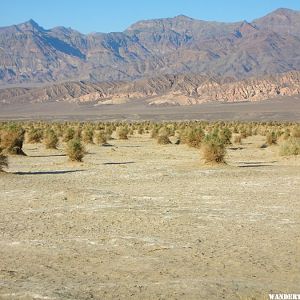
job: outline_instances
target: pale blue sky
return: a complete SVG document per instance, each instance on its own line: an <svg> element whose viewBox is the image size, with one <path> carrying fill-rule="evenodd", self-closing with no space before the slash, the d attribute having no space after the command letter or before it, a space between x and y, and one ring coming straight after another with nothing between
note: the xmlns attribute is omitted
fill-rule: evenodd
<svg viewBox="0 0 300 300"><path fill-rule="evenodd" d="M4 26L21 23L32 18L43 27L47 29L60 25L72 28L84 33L95 32L100 32L123 31L130 25L138 20L167 17L171 17L182 14L198 19L206 20L227 21L253 20L266 14L280 7L284 7L300 11L300 0L190 0L110 0L106 1L98 0L87 0L83 1L73 0L1 0L0 9L0 26Z"/></svg>

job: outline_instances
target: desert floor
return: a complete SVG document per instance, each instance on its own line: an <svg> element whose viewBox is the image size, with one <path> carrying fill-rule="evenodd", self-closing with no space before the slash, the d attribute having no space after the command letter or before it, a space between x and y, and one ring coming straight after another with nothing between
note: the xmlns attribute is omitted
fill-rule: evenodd
<svg viewBox="0 0 300 300"><path fill-rule="evenodd" d="M30 104L26 103L12 104L11 105L0 103L0 120L80 120L101 120L132 120L136 121L143 120L225 120L234 121L232 120L278 121L300 121L300 95L289 97L280 97L263 101L247 102L223 103L219 101L185 106L149 106L146 100L138 100L123 104L113 105L95 105L90 103L82 104L63 102L35 103Z"/></svg>
<svg viewBox="0 0 300 300"><path fill-rule="evenodd" d="M248 137L240 147L231 146L227 158L228 165L206 167L201 161L199 151L183 145L158 145L146 136L135 136L126 141L111 140L112 147L88 146L89 152L82 163L69 163L62 150L45 150L43 145L25 145L26 157L10 157L10 166L6 174L0 174L0 299L246 299L251 296L266 300L268 292L300 292L300 157L283 158L278 155L278 145L262 149L258 147L265 141L263 137Z"/></svg>

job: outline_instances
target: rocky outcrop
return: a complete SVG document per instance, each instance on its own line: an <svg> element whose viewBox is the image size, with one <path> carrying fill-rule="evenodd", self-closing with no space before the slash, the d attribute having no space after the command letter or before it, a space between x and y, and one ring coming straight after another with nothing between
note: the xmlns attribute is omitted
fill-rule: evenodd
<svg viewBox="0 0 300 300"><path fill-rule="evenodd" d="M126 82L125 81L113 82L94 83L81 81L79 82L69 82L36 88L12 88L0 90L0 103L12 104L15 103L25 103L56 102L60 101L82 103L107 104L113 104L126 103L135 100L145 101L150 105L191 105L204 102L215 101L231 102L242 101L258 101L281 96L289 96L300 94L300 72L293 71L279 75L248 79L237 81L230 78L211 77L195 74L185 75L164 75L152 78Z"/></svg>

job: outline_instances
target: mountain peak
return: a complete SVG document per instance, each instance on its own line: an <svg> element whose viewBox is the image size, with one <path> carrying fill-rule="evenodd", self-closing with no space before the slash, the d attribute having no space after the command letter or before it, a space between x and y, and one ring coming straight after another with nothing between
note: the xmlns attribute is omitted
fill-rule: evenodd
<svg viewBox="0 0 300 300"><path fill-rule="evenodd" d="M181 14L174 17L168 18L162 18L145 20L139 21L131 25L127 30L128 31L135 30L139 30L152 29L158 26L158 27L162 27L167 24L169 25L172 24L184 22L184 23L188 23L196 21L196 20L185 15Z"/></svg>
<svg viewBox="0 0 300 300"><path fill-rule="evenodd" d="M33 19L29 19L26 23L27 23L33 26L39 26L37 22L36 23Z"/></svg>
<svg viewBox="0 0 300 300"><path fill-rule="evenodd" d="M283 15L294 13L297 11L291 9L285 8L279 8L277 9L270 14Z"/></svg>
<svg viewBox="0 0 300 300"><path fill-rule="evenodd" d="M72 79L89 79L95 81L125 80L164 74L193 73L209 74L213 76L223 75L239 78L244 78L255 75L280 73L291 70L300 70L300 39L300 12L286 9L280 9L266 16L251 22L243 21L230 23L192 19L184 15L173 16L173 17L139 21L123 32L107 33L99 33L86 35L65 27L58 27L43 29L32 19L22 24L0 28L0 85L23 83L29 84Z"/></svg>
<svg viewBox="0 0 300 300"><path fill-rule="evenodd" d="M41 30L45 30L40 26L39 25L39 24L32 19L31 19L27 21L18 25L18 27L22 29L23 30L36 30L40 31Z"/></svg>
<svg viewBox="0 0 300 300"><path fill-rule="evenodd" d="M286 8L278 8L265 16L256 20L270 20L268 19L277 20L288 20L295 17L299 17L300 13L299 11L294 10Z"/></svg>
<svg viewBox="0 0 300 300"><path fill-rule="evenodd" d="M298 11L285 8L280 8L263 17L255 20L252 22L260 28L267 28L277 33L281 32L282 33L287 33L297 35L299 35L300 29L300 12Z"/></svg>
<svg viewBox="0 0 300 300"><path fill-rule="evenodd" d="M182 14L179 15L174 17L174 19L183 20L189 21L194 20L194 19Z"/></svg>

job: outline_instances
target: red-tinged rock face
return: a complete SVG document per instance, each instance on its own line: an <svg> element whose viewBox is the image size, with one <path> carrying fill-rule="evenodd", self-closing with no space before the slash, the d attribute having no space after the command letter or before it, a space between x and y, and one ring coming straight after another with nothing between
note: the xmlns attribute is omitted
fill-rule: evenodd
<svg viewBox="0 0 300 300"><path fill-rule="evenodd" d="M18 88L0 89L0 103L5 103L9 104L20 103L57 102L57 101L81 103L115 104L126 103L137 100L145 100L151 105L191 105L204 102L215 101L235 102L238 101L258 101L273 98L279 96L290 96L300 94L300 72L294 71L273 76L257 77L239 81L232 78L211 77L207 76L193 74L175 75L167 75L134 81L107 82L98 84L87 82L69 82L45 86L37 88Z"/></svg>

